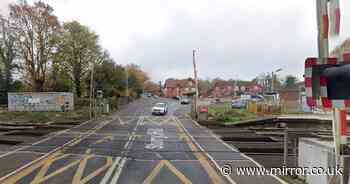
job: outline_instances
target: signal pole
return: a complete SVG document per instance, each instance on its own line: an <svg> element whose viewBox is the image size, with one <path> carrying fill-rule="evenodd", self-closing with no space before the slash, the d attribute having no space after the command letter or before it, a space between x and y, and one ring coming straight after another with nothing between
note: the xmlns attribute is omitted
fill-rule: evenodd
<svg viewBox="0 0 350 184"><path fill-rule="evenodd" d="M335 155L336 167L340 167L343 169L343 173L347 172L341 176L333 175L329 183L334 184L347 184L348 182L347 174L349 169L347 169L348 165L344 158L344 147L346 144L346 140L342 142L341 129L341 125L342 121L346 121L347 114L345 109L337 108L332 108L332 126L334 146ZM328 0L316 0L317 17L318 39L318 58L322 64L327 64L327 59L329 56L329 41L328 37L329 33L329 27L328 4ZM316 102L321 104L320 99L319 102Z"/></svg>

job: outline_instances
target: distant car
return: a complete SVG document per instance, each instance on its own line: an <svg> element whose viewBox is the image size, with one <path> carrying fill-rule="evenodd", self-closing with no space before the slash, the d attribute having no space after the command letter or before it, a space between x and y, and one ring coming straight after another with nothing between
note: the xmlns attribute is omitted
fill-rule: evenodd
<svg viewBox="0 0 350 184"><path fill-rule="evenodd" d="M179 100L181 99L180 96L176 96L172 97L172 99Z"/></svg>
<svg viewBox="0 0 350 184"><path fill-rule="evenodd" d="M148 92L147 97L152 97L152 95L153 94L149 93Z"/></svg>
<svg viewBox="0 0 350 184"><path fill-rule="evenodd" d="M238 109L245 108L247 104L247 100L239 99L235 99L237 100L232 100L231 104L231 108L236 109Z"/></svg>
<svg viewBox="0 0 350 184"><path fill-rule="evenodd" d="M187 98L181 98L180 103L181 104L189 104L190 102L191 101Z"/></svg>
<svg viewBox="0 0 350 184"><path fill-rule="evenodd" d="M154 105L152 109L152 115L166 115L168 111L168 107L167 103L158 103Z"/></svg>
<svg viewBox="0 0 350 184"><path fill-rule="evenodd" d="M263 96L259 95L253 95L252 97L251 95L251 100L258 102L263 102L265 100Z"/></svg>

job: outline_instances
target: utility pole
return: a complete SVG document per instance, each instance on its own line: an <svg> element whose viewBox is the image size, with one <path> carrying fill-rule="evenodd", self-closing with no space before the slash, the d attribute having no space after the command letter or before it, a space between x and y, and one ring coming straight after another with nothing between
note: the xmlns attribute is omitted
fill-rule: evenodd
<svg viewBox="0 0 350 184"><path fill-rule="evenodd" d="M162 96L162 83L163 82L159 81L159 88L160 96Z"/></svg>
<svg viewBox="0 0 350 184"><path fill-rule="evenodd" d="M277 76L274 74L283 70L280 68L272 72L271 81L271 92L274 92L275 91L274 87L275 88L274 86L275 82L275 77Z"/></svg>
<svg viewBox="0 0 350 184"><path fill-rule="evenodd" d="M197 73L196 60L196 51L194 48L192 53L193 55L193 67L194 71L195 85L195 92L194 107L196 121L198 118L198 98L199 94L198 83Z"/></svg>

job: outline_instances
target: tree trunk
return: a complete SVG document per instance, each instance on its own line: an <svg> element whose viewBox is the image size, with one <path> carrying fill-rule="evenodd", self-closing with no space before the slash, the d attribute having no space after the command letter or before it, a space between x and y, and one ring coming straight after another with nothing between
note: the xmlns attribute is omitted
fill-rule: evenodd
<svg viewBox="0 0 350 184"><path fill-rule="evenodd" d="M75 83L75 88L77 96L79 99L81 96L81 92L82 94L81 89L81 81L80 80L76 80Z"/></svg>
<svg viewBox="0 0 350 184"><path fill-rule="evenodd" d="M43 92L44 90L44 81L42 80L35 80L34 83L34 88L35 92Z"/></svg>

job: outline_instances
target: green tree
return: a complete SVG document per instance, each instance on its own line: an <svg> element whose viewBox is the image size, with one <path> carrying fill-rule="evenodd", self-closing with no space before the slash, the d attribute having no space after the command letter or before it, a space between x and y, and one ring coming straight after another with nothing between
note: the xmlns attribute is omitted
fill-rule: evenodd
<svg viewBox="0 0 350 184"><path fill-rule="evenodd" d="M63 28L63 32L60 39L59 48L57 55L57 60L62 61L60 64L61 66L69 75L74 84L74 89L78 97L81 97L82 91L82 81L86 75L89 70L89 66L94 63L98 63L102 61L103 54L101 54L101 49L98 43L98 36L87 27L83 25L76 21L64 23Z"/></svg>
<svg viewBox="0 0 350 184"><path fill-rule="evenodd" d="M17 66L14 61L15 61L16 56L15 39L14 35L12 33L9 28L9 24L8 20L5 19L0 16L0 68L3 68L0 77L2 81L0 84L0 89L6 91L7 91L11 90L13 81L12 77L12 73L13 71L16 67Z"/></svg>
<svg viewBox="0 0 350 184"><path fill-rule="evenodd" d="M131 95L132 96L139 96L143 91L144 87L144 83L149 80L148 74L141 70L139 66L134 64L129 64L131 65L126 66L126 72L128 72L128 80L129 92Z"/></svg>
<svg viewBox="0 0 350 184"><path fill-rule="evenodd" d="M292 88L296 87L296 84L298 81L296 77L292 75L287 75L289 76L286 76L283 86L286 88Z"/></svg>
<svg viewBox="0 0 350 184"><path fill-rule="evenodd" d="M199 79L198 82L198 86L200 95L207 95L209 96L212 90L212 84L209 79L203 80Z"/></svg>
<svg viewBox="0 0 350 184"><path fill-rule="evenodd" d="M14 35L16 47L19 49L20 57L22 62L25 75L29 77L29 83L34 91L43 91L48 69L50 67L50 63L57 48L57 37L60 27L59 21L53 13L53 8L47 4L40 1L33 4L35 5L30 5L25 1L21 1L19 4L10 4L10 13L9 22L11 29L11 31Z"/></svg>

